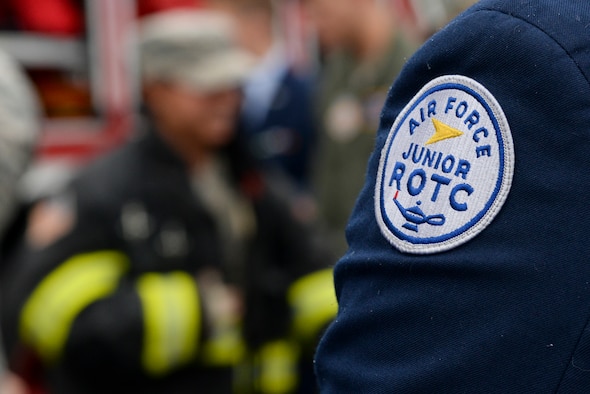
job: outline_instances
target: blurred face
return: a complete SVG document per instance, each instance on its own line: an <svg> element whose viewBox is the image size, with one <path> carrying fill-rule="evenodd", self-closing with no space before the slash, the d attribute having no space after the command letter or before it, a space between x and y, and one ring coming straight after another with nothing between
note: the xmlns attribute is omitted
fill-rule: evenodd
<svg viewBox="0 0 590 394"><path fill-rule="evenodd" d="M209 0L208 6L214 10L219 11L231 17L235 25L237 42L245 49L257 55L264 55L272 43L273 38L272 21L272 10L266 6L255 1L217 0Z"/></svg>
<svg viewBox="0 0 590 394"><path fill-rule="evenodd" d="M353 39L354 41L354 27L358 18L357 7L356 1L342 0L306 0L306 4L308 12L316 29L321 47L326 50L330 51L336 49L350 46Z"/></svg>
<svg viewBox="0 0 590 394"><path fill-rule="evenodd" d="M225 145L233 138L237 124L241 102L241 93L239 89L229 89L212 92L199 92L177 84L160 82L147 83L144 89L146 102L154 117L160 133L186 149L192 149L196 151L214 151Z"/></svg>

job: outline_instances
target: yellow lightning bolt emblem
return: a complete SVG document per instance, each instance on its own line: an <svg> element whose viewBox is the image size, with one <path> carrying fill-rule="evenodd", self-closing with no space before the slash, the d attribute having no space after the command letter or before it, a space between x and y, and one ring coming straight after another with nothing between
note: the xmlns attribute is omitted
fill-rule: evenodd
<svg viewBox="0 0 590 394"><path fill-rule="evenodd" d="M463 135L464 133L459 130L452 127L433 118L432 117L432 121L435 128L435 132L431 138L426 142L426 145L433 144L445 140L458 137Z"/></svg>

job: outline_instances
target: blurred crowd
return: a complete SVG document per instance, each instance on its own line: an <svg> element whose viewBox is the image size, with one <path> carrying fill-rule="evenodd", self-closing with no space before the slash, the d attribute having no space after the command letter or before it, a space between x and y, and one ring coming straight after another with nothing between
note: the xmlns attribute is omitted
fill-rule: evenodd
<svg viewBox="0 0 590 394"><path fill-rule="evenodd" d="M5 55L0 56L0 218L1 222L0 307L4 350L0 363L0 393L5 394L46 393L189 393L314 393L313 353L321 332L335 315L337 306L330 269L346 250L345 226L364 181L365 171L388 90L407 59L427 37L474 1L368 0L138 0L136 38L141 104L137 111L142 120L122 145L75 169L75 175L64 185L32 199L19 196L20 180L35 161L35 144L43 130L43 108L24 68ZM72 0L0 1L0 28L9 32L25 31L60 36L82 37L91 15L85 15L87 2Z"/></svg>

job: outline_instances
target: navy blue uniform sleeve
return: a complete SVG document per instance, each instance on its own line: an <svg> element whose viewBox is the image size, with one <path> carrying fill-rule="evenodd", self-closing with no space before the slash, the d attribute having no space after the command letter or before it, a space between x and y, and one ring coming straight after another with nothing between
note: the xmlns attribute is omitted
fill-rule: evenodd
<svg viewBox="0 0 590 394"><path fill-rule="evenodd" d="M590 325L590 266L586 260L590 251L587 191L590 186L590 128L589 43L590 7L586 1L546 1L481 1L432 38L410 60L390 91L382 116L376 147L368 167L367 179L346 231L350 249L335 267L335 283L340 312L321 341L316 357L318 379L322 393L453 393L582 392L590 388ZM514 174L511 190L503 207L488 226L466 243L438 253L422 254L400 252L383 234L376 217L374 196L380 156L393 123L404 108L428 82L445 75L461 75L485 85L502 107L511 129L514 146ZM418 194L421 183L409 184L408 191Z"/></svg>

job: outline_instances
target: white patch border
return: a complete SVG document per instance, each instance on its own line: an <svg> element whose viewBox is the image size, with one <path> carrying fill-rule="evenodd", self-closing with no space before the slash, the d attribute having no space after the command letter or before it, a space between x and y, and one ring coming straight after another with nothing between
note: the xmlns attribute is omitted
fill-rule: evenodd
<svg viewBox="0 0 590 394"><path fill-rule="evenodd" d="M505 114L499 103L489 90L473 79L462 75L446 75L434 79L425 85L410 101L399 114L390 130L386 141L381 151L379 167L377 174L374 196L374 203L375 215L382 234L392 245L402 252L421 255L439 253L453 249L471 240L485 229L497 215L503 206L511 189L514 172L515 156L511 130ZM389 228L382 215L381 193L383 173L387 159L387 152L400 127L416 104L424 99L429 91L438 86L451 84L468 88L483 100L482 105L487 105L491 111L499 130L495 130L496 134L500 133L501 141L498 141L503 150L503 174L499 189L495 195L494 199L485 213L479 220L464 231L442 242L424 243L415 243L399 238Z"/></svg>

